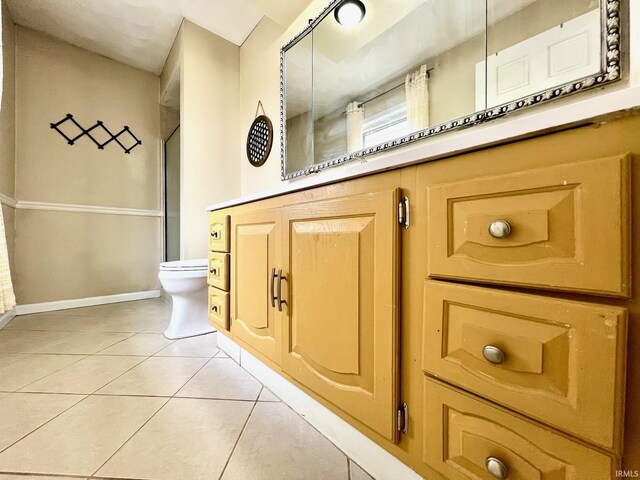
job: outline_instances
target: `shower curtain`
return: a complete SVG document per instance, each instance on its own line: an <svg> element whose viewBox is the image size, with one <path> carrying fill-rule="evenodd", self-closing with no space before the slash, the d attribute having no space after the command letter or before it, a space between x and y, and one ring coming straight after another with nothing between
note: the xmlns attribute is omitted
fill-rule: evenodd
<svg viewBox="0 0 640 480"><path fill-rule="evenodd" d="M348 104L346 108L347 126L347 149L348 153L354 152L363 149L364 144L363 133L364 106L357 102L353 102Z"/></svg>
<svg viewBox="0 0 640 480"><path fill-rule="evenodd" d="M11 279L5 230L2 210L0 207L0 315L12 309L16 303ZM3 93L3 61L2 22L2 8L0 8L0 113L1 113Z"/></svg>
<svg viewBox="0 0 640 480"><path fill-rule="evenodd" d="M428 78L427 65L422 65L418 71L407 74L405 81L407 116L409 131L413 132L425 129L429 126L429 101Z"/></svg>

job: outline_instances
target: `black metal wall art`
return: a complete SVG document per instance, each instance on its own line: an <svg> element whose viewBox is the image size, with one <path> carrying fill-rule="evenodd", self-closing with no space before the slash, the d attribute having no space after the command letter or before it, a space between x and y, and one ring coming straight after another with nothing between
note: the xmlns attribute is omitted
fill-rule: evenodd
<svg viewBox="0 0 640 480"><path fill-rule="evenodd" d="M246 148L247 157L252 166L258 167L262 166L266 161L271 151L273 140L273 128L271 120L265 114L261 101L259 101L257 106L255 119L251 126L247 137ZM261 107L264 115L257 116L260 109Z"/></svg>
<svg viewBox="0 0 640 480"><path fill-rule="evenodd" d="M55 123L50 123L50 128L55 130L64 137L69 145L73 145L77 140L86 135L95 143L99 150L103 150L106 145L114 141L123 149L125 154L129 154L135 147L143 143L135 136L128 126L124 126L122 130L114 135L99 119L94 125L87 129L83 128L73 117L73 115L68 113L63 119ZM70 137L63 131L59 128L67 122L71 122L79 129L80 133L74 137ZM100 143L95 137L90 134L97 129L101 129L110 137L104 143ZM121 137L127 133L131 142L126 142L125 137ZM128 148L123 141L129 144L133 142Z"/></svg>

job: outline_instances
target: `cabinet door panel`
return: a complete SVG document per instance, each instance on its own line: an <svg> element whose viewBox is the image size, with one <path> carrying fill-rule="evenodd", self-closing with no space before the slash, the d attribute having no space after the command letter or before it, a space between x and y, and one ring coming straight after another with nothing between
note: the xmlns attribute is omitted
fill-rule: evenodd
<svg viewBox="0 0 640 480"><path fill-rule="evenodd" d="M288 207L283 210L283 223L287 233L283 236L284 252L288 253L283 261L284 275L283 296L287 302L283 318L284 338L282 365L284 371L329 401L387 438L395 439L394 421L397 404L397 321L398 239L399 229L396 217L398 192L393 190Z"/></svg>
<svg viewBox="0 0 640 480"><path fill-rule="evenodd" d="M271 304L271 268L278 268L277 253L279 246L278 224L279 209L261 211L235 214L232 220L233 228L232 262L233 266L232 279L233 288L232 317L232 332L234 336L241 339L278 364L280 360L280 337L279 320L276 310Z"/></svg>

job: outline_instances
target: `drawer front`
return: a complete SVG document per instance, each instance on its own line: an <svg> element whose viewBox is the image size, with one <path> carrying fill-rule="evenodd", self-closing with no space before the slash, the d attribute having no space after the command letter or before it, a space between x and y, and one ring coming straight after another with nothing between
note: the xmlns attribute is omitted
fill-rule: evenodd
<svg viewBox="0 0 640 480"><path fill-rule="evenodd" d="M210 215L209 230L210 235L209 238L209 250L213 251L230 253L230 216L216 212L212 212Z"/></svg>
<svg viewBox="0 0 640 480"><path fill-rule="evenodd" d="M214 287L209 287L208 292L208 315L210 323L215 327L219 329L229 330L229 293L225 292Z"/></svg>
<svg viewBox="0 0 640 480"><path fill-rule="evenodd" d="M208 258L208 283L209 285L228 292L229 291L230 277L230 255L226 253L214 252L210 252Z"/></svg>
<svg viewBox="0 0 640 480"><path fill-rule="evenodd" d="M455 384L510 408L612 450L620 451L622 433L627 317L626 310L609 306L596 305L434 281L425 281L424 293L423 371Z"/></svg>
<svg viewBox="0 0 640 480"><path fill-rule="evenodd" d="M612 458L490 405L425 377L424 382L424 431L429 433L424 437L423 461L450 480L507 478L517 480L567 479L576 480L586 479L601 480L613 478L615 463ZM499 475L493 475L488 470L487 462ZM499 476L500 463L507 469Z"/></svg>
<svg viewBox="0 0 640 480"><path fill-rule="evenodd" d="M489 177L452 184L435 185L428 188L428 272L431 277L454 278L503 284L526 285L538 288L566 290L616 296L628 296L630 292L629 253L630 243L630 194L629 157L625 156L570 164L513 174Z"/></svg>

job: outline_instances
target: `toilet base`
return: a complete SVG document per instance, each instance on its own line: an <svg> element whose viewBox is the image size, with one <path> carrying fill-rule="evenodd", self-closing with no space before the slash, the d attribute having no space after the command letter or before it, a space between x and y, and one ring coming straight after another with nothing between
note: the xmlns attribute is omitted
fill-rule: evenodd
<svg viewBox="0 0 640 480"><path fill-rule="evenodd" d="M172 316L168 327L164 333L165 337L172 340L201 335L209 333L216 332L216 330L209 322L207 312L206 296L201 294L203 292L195 292L195 294L187 295L173 295Z"/></svg>

